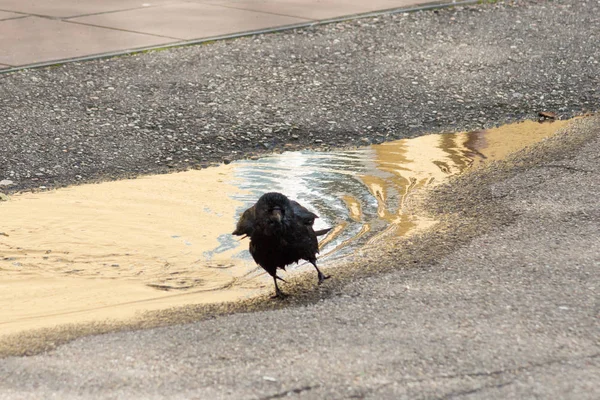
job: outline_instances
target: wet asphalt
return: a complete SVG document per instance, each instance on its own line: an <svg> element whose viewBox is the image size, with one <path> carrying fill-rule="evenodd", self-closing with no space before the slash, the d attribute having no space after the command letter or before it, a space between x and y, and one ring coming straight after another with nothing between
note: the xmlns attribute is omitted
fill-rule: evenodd
<svg viewBox="0 0 600 400"><path fill-rule="evenodd" d="M206 317L199 308L144 316L173 325L158 328L105 334L79 339L42 354L26 357L8 357L0 360L0 399L77 398L144 399L272 399L283 398L332 399L366 398L379 399L523 399L597 399L600 395L600 310L599 306L600 258L599 160L600 156L600 117L589 118L509 161L465 175L431 193L426 201L433 213L443 212L438 229L371 254L346 267L330 270L334 278L317 290L313 281L285 303L263 300L263 311L236 313L184 324L185 320ZM354 269L354 277L343 276Z"/></svg>
<svg viewBox="0 0 600 400"><path fill-rule="evenodd" d="M581 119L575 126L508 161L462 176L422 200L441 220L440 229L363 257L316 291L313 284L301 288L296 300L248 313L239 313L193 322L195 310L157 316L170 326L86 337L34 356L0 359L0 398L168 398L179 399L374 398L405 399L462 398L543 398L596 399L600 396L599 205L600 118ZM264 144L308 146L374 140L438 130L470 128L534 116L541 107L568 116L588 110L597 111L600 56L597 43L600 3L588 1L525 1L512 5L499 4L331 25L307 30L15 74L0 78L3 89L22 90L21 102L3 102L4 120L20 128L22 143L2 143L0 154L15 174L12 190L160 171L164 160L174 167L273 150ZM96 90L99 103L127 105L136 89L115 84L102 90L76 79L88 69L88 76L121 82L134 80L155 88L156 105L172 104L136 114L141 118L165 118L161 129L122 127L130 114L111 113L102 107L77 115L79 93L62 115L60 109L71 103L62 91ZM25 177L36 161L47 166L90 156L90 164L78 163L80 173L74 176L70 164L53 169L54 176ZM185 152L177 147L187 140L209 143L214 152L198 152L200 159L184 162ZM219 84L206 91L181 90L192 76ZM263 148L246 145L250 136L230 127L247 124L243 132L255 132ZM120 121L90 138L85 127L100 127L111 121ZM346 46L343 54L324 50L337 39ZM293 65L315 68L296 85L302 74ZM272 132L262 132L261 117L273 125ZM53 120L47 117L50 105L60 104ZM276 124L287 122L299 129L277 130ZM202 96L209 96L217 106L200 105ZM201 127L211 130L203 137L190 134ZM39 97L25 96L26 90L45 92ZM64 134L77 125L81 136ZM273 58L268 56L275 48L286 49ZM217 78L215 69L232 73ZM198 72L204 62L214 67ZM143 110L150 101L137 100ZM242 80L249 73L259 78Z"/></svg>

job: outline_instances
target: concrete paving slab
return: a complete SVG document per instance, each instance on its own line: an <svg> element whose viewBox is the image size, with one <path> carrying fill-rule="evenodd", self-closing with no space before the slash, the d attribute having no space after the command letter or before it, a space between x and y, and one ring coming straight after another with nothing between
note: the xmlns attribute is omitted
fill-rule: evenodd
<svg viewBox="0 0 600 400"><path fill-rule="evenodd" d="M9 11L13 11L41 16L57 17L64 18L73 16L107 12L137 8L143 8L173 2L173 0L111 0L97 1L65 0L55 0L51 1L41 0L2 0L0 7L4 10Z"/></svg>
<svg viewBox="0 0 600 400"><path fill-rule="evenodd" d="M368 2L360 0L149 0L114 0L100 1L60 0L49 2L41 0L3 0L0 6L0 63L18 67L116 52L124 53L131 49L176 43L182 40L197 40L218 36L299 24L317 20L322 20L403 7L411 7L429 3L429 0L375 0ZM26 19L26 17L43 17L51 20L45 22L35 18L15 23L12 19ZM67 21L89 26L87 28L75 27L60 23ZM160 39L131 35L136 33L164 37Z"/></svg>
<svg viewBox="0 0 600 400"><path fill-rule="evenodd" d="M341 16L371 12L379 10L391 9L413 5L420 2L413 0L375 0L371 1L357 0L246 0L215 0L207 2L227 7L298 17L310 19L328 19Z"/></svg>
<svg viewBox="0 0 600 400"><path fill-rule="evenodd" d="M4 20L16 18L21 18L25 16L22 14L14 13L12 12L0 11L0 20Z"/></svg>
<svg viewBox="0 0 600 400"><path fill-rule="evenodd" d="M189 40L202 37L208 37L267 28L296 24L307 22L307 19L284 16L245 10L233 9L214 5L195 3L176 3L163 6L76 18L71 21L99 26L151 34Z"/></svg>
<svg viewBox="0 0 600 400"><path fill-rule="evenodd" d="M171 40L155 36L112 30L37 17L28 17L0 22L0 63L11 65L24 65L37 62L48 61L108 52L124 49L163 44Z"/></svg>

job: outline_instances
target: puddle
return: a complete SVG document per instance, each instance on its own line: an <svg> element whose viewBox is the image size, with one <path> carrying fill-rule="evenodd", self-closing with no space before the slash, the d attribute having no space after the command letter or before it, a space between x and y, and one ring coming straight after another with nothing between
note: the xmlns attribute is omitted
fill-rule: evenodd
<svg viewBox="0 0 600 400"><path fill-rule="evenodd" d="M334 227L322 241L320 263L327 270L343 259L358 254L364 246L392 236L405 236L433 226L435 221L405 212L405 202L416 190L441 183L449 177L487 160L496 160L550 135L569 122L557 121L552 123L523 122L485 131L424 136L354 150L323 153L304 151L270 156L257 161L240 161L214 168L114 182L78 186L47 192L16 195L0 205L0 266L0 335L66 323L97 321L107 319L125 320L140 312L184 305L242 299L272 289L270 279L253 262L247 250L249 241L231 237L238 215L266 191L280 191L317 213L316 228ZM302 263L290 269L313 270Z"/></svg>

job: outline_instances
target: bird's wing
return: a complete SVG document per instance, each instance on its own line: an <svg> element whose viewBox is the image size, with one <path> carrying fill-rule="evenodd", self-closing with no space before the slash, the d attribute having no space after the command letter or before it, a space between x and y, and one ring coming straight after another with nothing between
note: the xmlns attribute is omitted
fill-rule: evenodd
<svg viewBox="0 0 600 400"><path fill-rule="evenodd" d="M237 223L236 228L232 234L240 236L244 235L251 236L254 230L255 220L255 206L253 206L248 209L244 211Z"/></svg>
<svg viewBox="0 0 600 400"><path fill-rule="evenodd" d="M294 213L304 224L309 225L313 225L315 218L318 218L318 216L308 210L297 202L293 200L290 201Z"/></svg>

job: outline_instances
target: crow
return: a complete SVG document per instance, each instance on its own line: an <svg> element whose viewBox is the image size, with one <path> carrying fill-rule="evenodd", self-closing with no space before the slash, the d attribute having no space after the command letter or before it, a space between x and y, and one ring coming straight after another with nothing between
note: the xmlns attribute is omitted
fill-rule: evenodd
<svg viewBox="0 0 600 400"><path fill-rule="evenodd" d="M274 297L286 297L277 284L277 279L285 281L276 274L277 267L285 270L286 266L302 259L309 261L317 271L319 284L331 277L322 273L316 265L316 255L319 251L317 237L327 233L331 228L320 230L315 232L312 225L318 216L308 210L297 202L289 199L283 194L275 192L263 194L252 207L244 211L237 223L236 230L231 234L250 238L249 250L255 262L259 265L273 277L276 293Z"/></svg>

